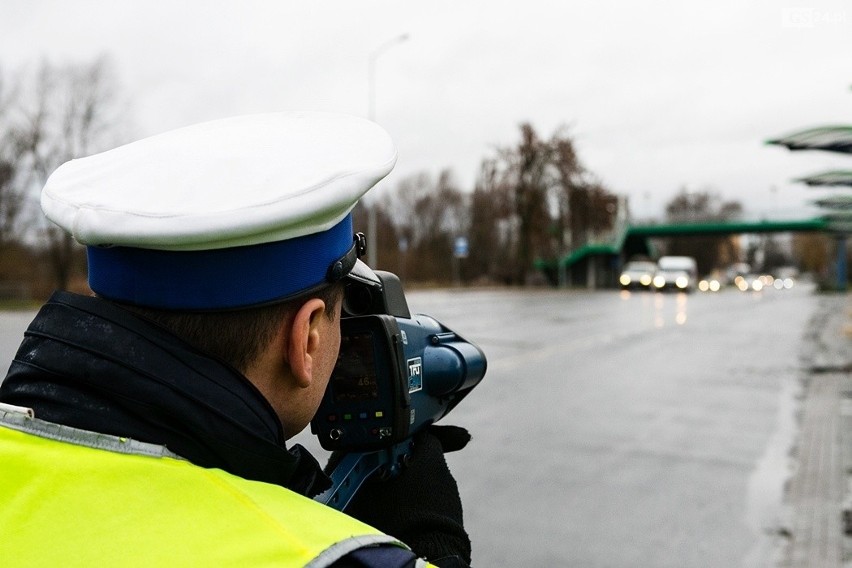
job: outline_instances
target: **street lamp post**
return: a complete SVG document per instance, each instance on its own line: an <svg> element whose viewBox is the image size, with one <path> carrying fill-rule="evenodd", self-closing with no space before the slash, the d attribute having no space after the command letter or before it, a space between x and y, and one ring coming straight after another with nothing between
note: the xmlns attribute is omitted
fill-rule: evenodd
<svg viewBox="0 0 852 568"><path fill-rule="evenodd" d="M376 61L380 55L392 47L407 40L409 34L403 34L389 40L370 53L368 60L368 118L372 121L376 121L376 71ZM367 255L374 268L377 268L377 251L376 247L377 239L377 227L376 210L375 206L371 206L368 210L367 245Z"/></svg>

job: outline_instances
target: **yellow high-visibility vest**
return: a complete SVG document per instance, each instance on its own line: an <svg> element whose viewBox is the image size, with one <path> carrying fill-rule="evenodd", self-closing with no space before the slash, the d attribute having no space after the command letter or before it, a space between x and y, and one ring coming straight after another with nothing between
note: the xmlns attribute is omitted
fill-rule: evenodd
<svg viewBox="0 0 852 568"><path fill-rule="evenodd" d="M403 544L375 529L326 506L276 485L243 479L221 470L201 468L170 454L166 448L51 424L17 412L0 409L0 559L4 566L111 566L203 566L208 567L245 566L325 566L356 548L384 543Z"/></svg>

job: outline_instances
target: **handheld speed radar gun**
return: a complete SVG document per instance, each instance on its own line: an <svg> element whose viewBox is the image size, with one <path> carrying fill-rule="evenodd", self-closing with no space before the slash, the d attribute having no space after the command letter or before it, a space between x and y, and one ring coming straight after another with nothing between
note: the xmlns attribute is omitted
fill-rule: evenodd
<svg viewBox="0 0 852 568"><path fill-rule="evenodd" d="M412 449L412 436L446 416L480 381L486 372L486 360L482 350L427 315L411 315L399 280L393 273L369 270L369 277L348 284L344 299L339 357L323 399L311 424L311 429L324 449L338 452L343 455L331 475L333 486L315 499L343 511L363 482L373 475L391 477L399 473Z"/></svg>

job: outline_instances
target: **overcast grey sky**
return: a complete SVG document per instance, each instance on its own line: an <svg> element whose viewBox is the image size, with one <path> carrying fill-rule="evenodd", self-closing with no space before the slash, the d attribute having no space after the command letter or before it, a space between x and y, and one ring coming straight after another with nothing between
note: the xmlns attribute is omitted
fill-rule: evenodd
<svg viewBox="0 0 852 568"><path fill-rule="evenodd" d="M812 126L852 122L852 4L839 0L595 1L486 0L413 2L382 0L273 1L151 0L0 0L0 69L37 64L43 56L55 63L88 62L101 53L113 58L139 137L196 122L237 114L302 108L368 115L368 62L370 54L390 39L406 33L410 38L385 50L377 59L375 119L389 130L399 146L399 163L385 184L389 188L407 174L451 168L463 188L472 188L482 159L518 141L518 124L529 121L546 138L562 125L570 127L583 162L611 190L629 197L634 215L657 214L680 187L717 190L724 198L741 200L752 214L798 215L811 200L832 192L807 188L790 179L828 169L852 167L852 156L813 152L795 153L762 144L767 138Z"/></svg>

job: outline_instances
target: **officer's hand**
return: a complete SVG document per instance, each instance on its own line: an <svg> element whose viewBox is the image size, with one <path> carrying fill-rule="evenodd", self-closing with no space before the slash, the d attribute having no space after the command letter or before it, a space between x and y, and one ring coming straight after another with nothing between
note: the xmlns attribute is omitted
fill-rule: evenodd
<svg viewBox="0 0 852 568"><path fill-rule="evenodd" d="M470 441L470 434L461 427L434 425L414 436L414 447L410 462L398 475L389 480L371 479L364 483L344 512L404 542L418 555L439 566L462 566L470 564L471 544L463 525L462 507L457 485L444 459L444 452L460 450Z"/></svg>
<svg viewBox="0 0 852 568"><path fill-rule="evenodd" d="M431 425L428 429L428 433L437 438L442 447L443 453L449 453L463 449L471 439L470 433L465 429L457 426L447 425Z"/></svg>

